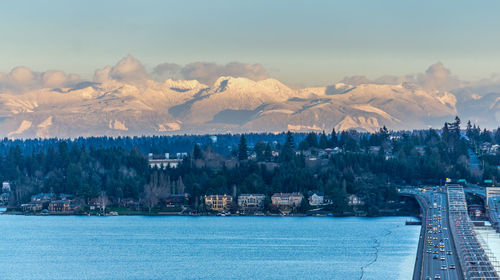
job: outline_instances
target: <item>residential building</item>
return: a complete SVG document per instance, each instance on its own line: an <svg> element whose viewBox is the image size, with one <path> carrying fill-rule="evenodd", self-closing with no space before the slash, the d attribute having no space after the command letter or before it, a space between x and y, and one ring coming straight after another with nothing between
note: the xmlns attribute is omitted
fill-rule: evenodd
<svg viewBox="0 0 500 280"><path fill-rule="evenodd" d="M48 210L51 212L58 212L63 213L72 211L71 204L69 200L58 200L54 201L51 201L48 206Z"/></svg>
<svg viewBox="0 0 500 280"><path fill-rule="evenodd" d="M10 193L2 193L0 196L0 204L1 206L5 206L9 204L8 203L10 198Z"/></svg>
<svg viewBox="0 0 500 280"><path fill-rule="evenodd" d="M48 202L56 198L56 195L53 193L38 193L40 194L36 194L32 196L31 197L31 201L34 202Z"/></svg>
<svg viewBox="0 0 500 280"><path fill-rule="evenodd" d="M150 168L154 168L165 169L168 167L173 168L177 168L178 166L182 161L182 156L181 158L177 157L176 159L171 159L169 153L166 153L162 155L154 155L151 153L149 153L148 158L148 163L150 167Z"/></svg>
<svg viewBox="0 0 500 280"><path fill-rule="evenodd" d="M364 201L362 201L359 197L354 194L352 194L347 198L349 199L348 204L350 206L359 206L364 205Z"/></svg>
<svg viewBox="0 0 500 280"><path fill-rule="evenodd" d="M300 206L304 197L301 193L293 192L295 193L275 193L271 198L272 204L278 207L291 207L291 208Z"/></svg>
<svg viewBox="0 0 500 280"><path fill-rule="evenodd" d="M186 193L187 194L172 194L165 198L165 205L170 206L180 206L185 205L189 203L189 199L190 195Z"/></svg>
<svg viewBox="0 0 500 280"><path fill-rule="evenodd" d="M70 194L61 193L59 196L61 200L72 200L74 197L74 195Z"/></svg>
<svg viewBox="0 0 500 280"><path fill-rule="evenodd" d="M3 182L2 185L2 193L11 192L11 187L9 182Z"/></svg>
<svg viewBox="0 0 500 280"><path fill-rule="evenodd" d="M122 207L126 207L132 209L139 210L140 208L140 202L137 200L133 198L122 198L124 199L120 199L118 204ZM94 204L94 208L95 210L95 206Z"/></svg>
<svg viewBox="0 0 500 280"><path fill-rule="evenodd" d="M241 194L238 198L238 204L239 210L245 213L248 212L252 212L259 211L263 210L266 196L263 194Z"/></svg>
<svg viewBox="0 0 500 280"><path fill-rule="evenodd" d="M309 198L308 198L310 206L319 206L324 204L325 203L324 198L324 193L322 192L309 192Z"/></svg>
<svg viewBox="0 0 500 280"><path fill-rule="evenodd" d="M42 203L40 202L33 202L31 203L21 204L21 208L23 212L37 212L42 210Z"/></svg>
<svg viewBox="0 0 500 280"><path fill-rule="evenodd" d="M233 202L233 197L225 194L223 195L211 195L205 196L205 205L207 209L207 210L214 211L222 212L224 211L228 211Z"/></svg>

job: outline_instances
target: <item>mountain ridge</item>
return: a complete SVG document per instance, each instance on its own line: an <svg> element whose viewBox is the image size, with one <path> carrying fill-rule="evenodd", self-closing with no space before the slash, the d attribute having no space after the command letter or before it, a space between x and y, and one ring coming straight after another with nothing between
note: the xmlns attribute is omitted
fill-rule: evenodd
<svg viewBox="0 0 500 280"><path fill-rule="evenodd" d="M69 137L105 135L109 136L132 135L260 132L303 131L330 131L333 127L339 130L355 129L365 131L375 131L384 125L392 129L402 129L440 127L442 123L460 113L456 108L461 108L461 101L452 93L447 91L427 90L410 83L393 84L365 84L353 85L338 83L330 86L293 89L278 80L270 78L258 81L240 77L220 76L210 87L195 80L176 80L170 79L160 82L150 80L134 83L111 80L100 83L87 83L65 88L45 88L16 93L0 93L0 127L2 136L14 138L41 137ZM478 110L483 110L481 118L485 119L484 106L495 119L500 117L500 95L486 98L470 98L463 102L477 102Z"/></svg>

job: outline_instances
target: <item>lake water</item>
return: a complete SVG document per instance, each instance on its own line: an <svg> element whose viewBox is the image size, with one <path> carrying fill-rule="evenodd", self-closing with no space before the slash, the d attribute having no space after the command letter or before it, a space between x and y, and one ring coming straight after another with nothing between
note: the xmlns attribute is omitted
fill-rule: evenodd
<svg viewBox="0 0 500 280"><path fill-rule="evenodd" d="M407 217L363 218L241 217L151 217L131 216L109 217L47 216L22 216L0 215L0 222L0 279L233 279L359 279L362 275L361 267L365 267L362 279L411 279L420 230L419 226L404 226Z"/></svg>

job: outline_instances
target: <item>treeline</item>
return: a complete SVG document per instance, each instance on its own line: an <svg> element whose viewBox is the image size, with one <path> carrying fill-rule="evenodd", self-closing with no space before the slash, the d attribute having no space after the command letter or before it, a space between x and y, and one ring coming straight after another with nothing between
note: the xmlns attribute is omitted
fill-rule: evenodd
<svg viewBox="0 0 500 280"><path fill-rule="evenodd" d="M469 130L461 131L458 117L453 122L445 124L441 130L430 129L411 132L390 132L384 127L372 134L352 131L301 134L285 133L277 135L271 134L218 135L216 141L209 136L146 137L126 138L80 138L69 141L55 139L39 140L3 140L0 144L4 153L0 161L0 179L11 182L13 189L13 202L18 204L28 200L31 195L41 192L68 193L89 200L105 192L112 201L121 198L133 198L151 202L152 192L162 188L168 193L189 193L191 197L190 203L194 210L202 207L200 198L207 194L220 194L263 193L269 196L277 192L301 192L305 194L312 190L323 192L333 200L335 207L333 211L341 213L348 208L348 195L355 194L363 200L369 213L374 215L387 206L387 202L397 200L396 185L441 184L445 178L464 178L471 182L481 182L485 179L496 179L499 175L500 155L484 155L485 167L483 174L471 174L468 165L468 151L488 141L492 144L500 142L499 130L493 131L481 130L478 137L468 136ZM177 168L149 169L147 155L151 152L156 154L177 151L190 153ZM214 157L218 164L213 165Z"/></svg>

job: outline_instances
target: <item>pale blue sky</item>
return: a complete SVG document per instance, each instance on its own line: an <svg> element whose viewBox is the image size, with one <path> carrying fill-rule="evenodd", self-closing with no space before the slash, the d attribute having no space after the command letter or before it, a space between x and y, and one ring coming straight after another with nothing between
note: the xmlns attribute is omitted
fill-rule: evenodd
<svg viewBox="0 0 500 280"><path fill-rule="evenodd" d="M132 54L150 69L159 63L168 62L183 64L198 61L224 63L235 61L250 63L262 63L272 76L290 84L321 85L329 84L349 75L366 75L373 78L386 74L398 75L425 71L430 64L440 61L463 79L478 79L500 71L500 1L461 1L453 0L431 1L373 1L369 0L307 1L274 0L230 1L187 0L177 1L135 1L113 0L75 1L63 0L27 1L0 1L0 72L7 72L16 66L24 65L38 71L56 69L79 74L86 78L91 78L95 69L107 65L112 65L127 54Z"/></svg>

